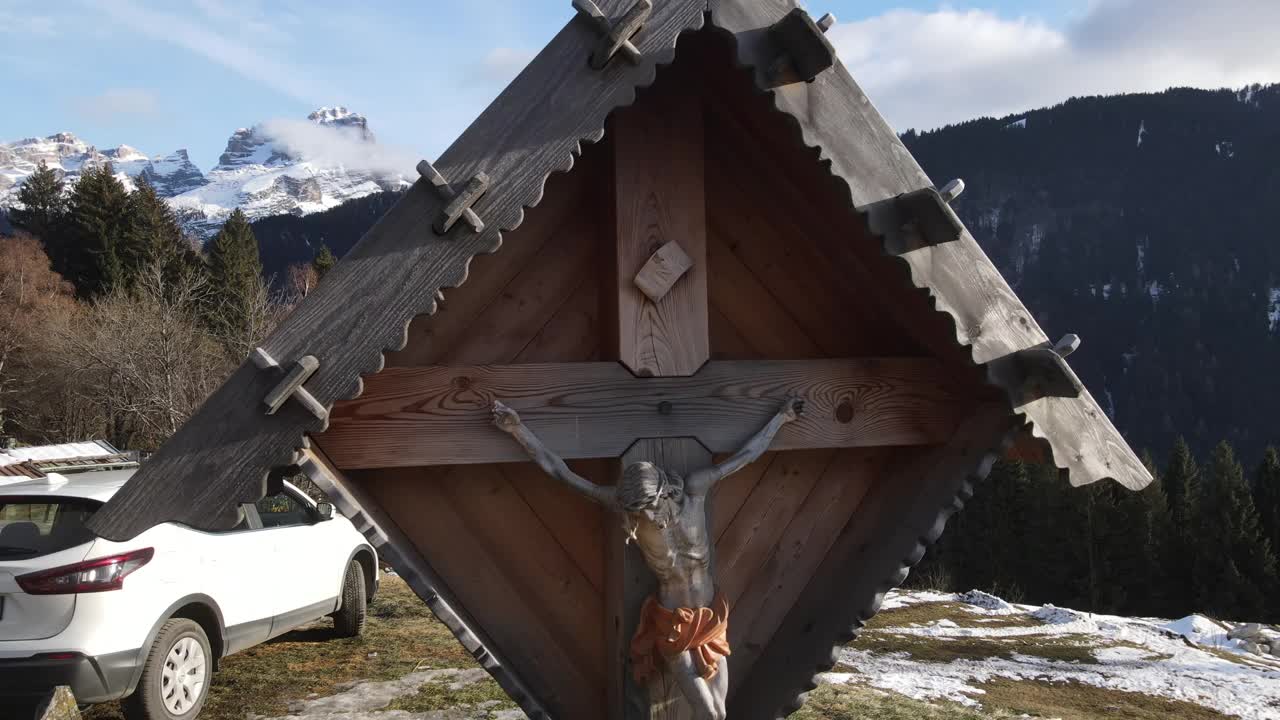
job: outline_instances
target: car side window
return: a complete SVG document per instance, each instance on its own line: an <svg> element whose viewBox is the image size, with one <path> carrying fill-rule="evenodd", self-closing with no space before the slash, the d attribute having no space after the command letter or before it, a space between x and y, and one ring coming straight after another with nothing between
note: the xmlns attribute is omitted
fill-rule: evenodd
<svg viewBox="0 0 1280 720"><path fill-rule="evenodd" d="M269 528L310 524L313 519L308 509L300 502L287 492L282 492L277 494L265 497L256 503L256 509L263 528Z"/></svg>

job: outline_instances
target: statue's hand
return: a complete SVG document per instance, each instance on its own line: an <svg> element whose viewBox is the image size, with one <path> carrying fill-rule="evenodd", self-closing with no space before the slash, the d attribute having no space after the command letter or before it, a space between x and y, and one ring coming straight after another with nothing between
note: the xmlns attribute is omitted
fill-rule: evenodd
<svg viewBox="0 0 1280 720"><path fill-rule="evenodd" d="M492 421L494 425L506 432L512 432L521 425L521 421L519 415L512 409L499 401L495 400L492 405Z"/></svg>
<svg viewBox="0 0 1280 720"><path fill-rule="evenodd" d="M803 415L805 404L804 399L798 396L793 395L786 399L780 411L786 422L791 422L796 420Z"/></svg>

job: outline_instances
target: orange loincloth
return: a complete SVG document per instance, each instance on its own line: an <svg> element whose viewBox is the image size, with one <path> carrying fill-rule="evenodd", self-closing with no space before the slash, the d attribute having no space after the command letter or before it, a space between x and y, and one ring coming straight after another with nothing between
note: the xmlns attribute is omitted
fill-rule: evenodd
<svg viewBox="0 0 1280 720"><path fill-rule="evenodd" d="M670 610L659 604L655 596L648 597L641 611L640 622L629 646L634 678L642 685L659 672L658 659L669 661L686 651L691 651L697 671L704 680L709 680L716 675L720 658L731 654L727 634L729 608L723 595L717 592L711 608L681 608Z"/></svg>

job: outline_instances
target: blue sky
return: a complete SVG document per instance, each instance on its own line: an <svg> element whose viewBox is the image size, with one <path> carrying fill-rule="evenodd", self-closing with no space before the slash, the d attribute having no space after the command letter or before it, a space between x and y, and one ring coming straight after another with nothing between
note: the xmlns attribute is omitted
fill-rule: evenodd
<svg viewBox="0 0 1280 720"><path fill-rule="evenodd" d="M277 118L298 118L323 105L343 105L366 115L379 140L412 156L435 157L572 15L569 0L418 1L353 3L318 0L64 1L0 0L0 67L6 111L0 114L0 142L68 130L103 149L125 143L154 155L186 147L202 170L211 167L234 129ZM807 0L811 13L833 12L840 21L830 34L845 63L896 128L931 127L980 115L1001 115L1060 101L1072 95L1161 89L1173 85L1213 87L1280 81L1280 46L1272 34L1280 24L1280 3L1275 0L1050 0L965 2Z"/></svg>

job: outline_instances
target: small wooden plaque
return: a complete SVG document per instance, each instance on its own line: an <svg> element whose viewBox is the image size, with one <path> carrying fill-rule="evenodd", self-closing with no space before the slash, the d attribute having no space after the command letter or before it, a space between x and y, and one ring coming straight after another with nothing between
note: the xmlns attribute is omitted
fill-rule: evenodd
<svg viewBox="0 0 1280 720"><path fill-rule="evenodd" d="M634 278L634 282L639 289L655 303L660 301L686 272L693 267L693 261L677 242L671 240L654 252Z"/></svg>

